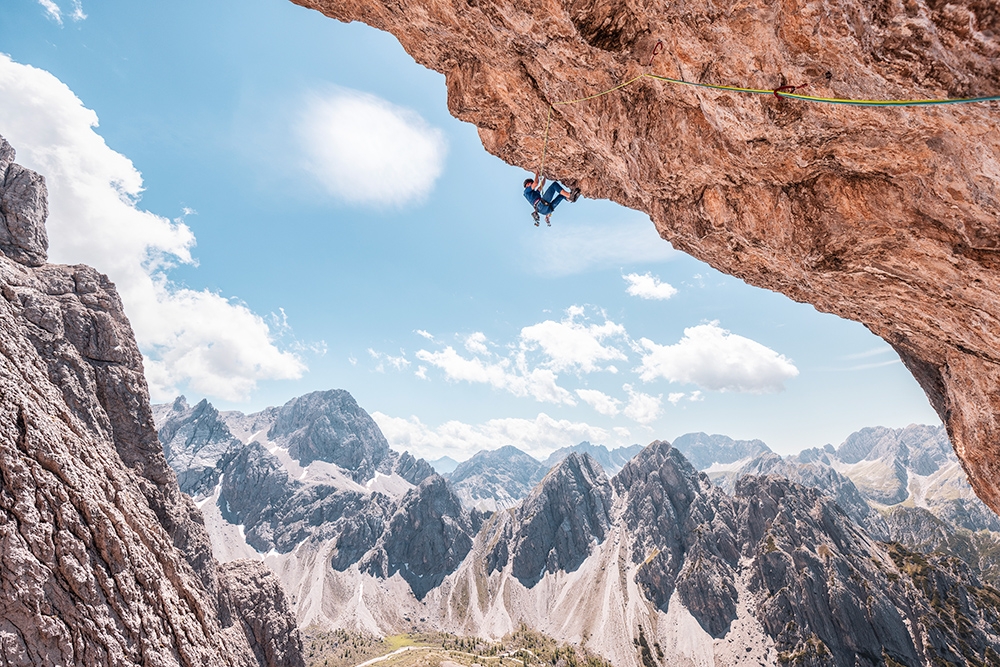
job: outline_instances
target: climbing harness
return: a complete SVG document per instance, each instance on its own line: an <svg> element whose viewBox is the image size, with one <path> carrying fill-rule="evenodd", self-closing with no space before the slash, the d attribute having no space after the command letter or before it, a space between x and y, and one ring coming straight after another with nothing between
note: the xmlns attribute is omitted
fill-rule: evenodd
<svg viewBox="0 0 1000 667"><path fill-rule="evenodd" d="M832 104L875 107L897 107L922 106L1000 101L1000 95L965 98L879 100L825 97L803 94L796 91L805 87L813 82L797 85L784 85L771 89L759 89L689 81L646 72L642 73L607 90L576 99L556 102L549 105L544 137L541 164L538 174L542 178L552 113L555 107L575 104L595 99L613 93L645 78L673 84L746 94L773 95L779 99L792 99L808 102ZM655 56L663 50L663 41L659 39L653 49L647 66L651 67ZM830 72L826 73L817 78L831 78Z"/></svg>

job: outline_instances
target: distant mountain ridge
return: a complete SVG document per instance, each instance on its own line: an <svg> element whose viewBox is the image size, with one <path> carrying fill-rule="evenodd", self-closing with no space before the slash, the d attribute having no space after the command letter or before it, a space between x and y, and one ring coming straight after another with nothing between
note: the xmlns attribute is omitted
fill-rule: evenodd
<svg viewBox="0 0 1000 667"><path fill-rule="evenodd" d="M157 409L158 419L175 420L161 430L174 462L191 466L190 481L201 489L218 479L199 499L209 532L233 554L260 558L279 576L302 627L312 624L387 634L421 630L500 638L523 623L563 641L581 642L622 667L668 664L741 665L745 664L884 665L977 664L1000 657L1000 593L981 581L992 561L978 557L989 543L956 538L951 526L923 509L897 507L900 518L880 514L830 455L780 458L761 443L700 434L679 441L709 463L719 487L667 442L655 442L633 455L613 477L589 453L561 452L551 468L511 446L480 453L457 467L449 479L432 473L414 483L407 480L430 467L425 462L386 451L378 437L368 437L363 415L339 395L309 397L316 428L300 415L293 428L273 430L280 408L248 416L180 403ZM971 569L943 555L924 555L875 541L868 535L906 528L911 542L928 548L949 547L980 559ZM511 505L483 512L468 504L495 497L501 488ZM883 432L867 452L901 452ZM319 453L356 469L316 458L304 466L291 451ZM340 442L319 437L347 429ZM636 648L644 641L648 646L649 663ZM582 442L580 449L611 453ZM309 439L296 448L290 437Z"/></svg>

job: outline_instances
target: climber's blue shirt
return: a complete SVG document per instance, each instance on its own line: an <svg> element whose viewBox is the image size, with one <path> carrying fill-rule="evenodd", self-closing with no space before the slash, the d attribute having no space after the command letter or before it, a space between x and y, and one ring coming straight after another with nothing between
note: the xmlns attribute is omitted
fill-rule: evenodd
<svg viewBox="0 0 1000 667"><path fill-rule="evenodd" d="M530 186L526 186L524 190L524 196L530 204L534 207L536 202L540 199L541 195L538 191L534 189Z"/></svg>

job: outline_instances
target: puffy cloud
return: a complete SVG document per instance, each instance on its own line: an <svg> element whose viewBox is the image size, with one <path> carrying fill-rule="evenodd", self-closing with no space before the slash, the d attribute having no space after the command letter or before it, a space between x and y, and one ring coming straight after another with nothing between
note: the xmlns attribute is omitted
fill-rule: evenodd
<svg viewBox="0 0 1000 667"><path fill-rule="evenodd" d="M524 254L532 269L539 274L549 276L566 276L593 270L618 267L630 264L667 261L677 253L669 243L660 238L651 222L637 215L627 220L601 224L591 224L555 225L541 237L532 236Z"/></svg>
<svg viewBox="0 0 1000 667"><path fill-rule="evenodd" d="M575 392L582 400L593 408L600 414L613 417L620 413L622 402L598 390L586 389L579 389Z"/></svg>
<svg viewBox="0 0 1000 667"><path fill-rule="evenodd" d="M443 132L428 125L416 112L395 106L380 98L361 92L337 88L322 94L314 94L307 99L297 129L305 157L306 169L322 187L335 196L353 204L385 206L399 206L426 198L442 171L447 150Z"/></svg>
<svg viewBox="0 0 1000 667"><path fill-rule="evenodd" d="M465 344L467 350L475 354L479 354L487 356L491 353L486 346L487 338L482 332L476 332L466 337Z"/></svg>
<svg viewBox="0 0 1000 667"><path fill-rule="evenodd" d="M544 365L557 373L572 370L588 373L600 370L599 362L618 360L627 360L626 355L619 349L601 344L605 339L626 336L624 327L608 320L601 324L584 324L574 320L584 313L582 308L575 306L567 310L567 318L559 322L549 320L523 328L520 335L522 348L529 350L539 348L549 359Z"/></svg>
<svg viewBox="0 0 1000 667"><path fill-rule="evenodd" d="M629 295L635 296L645 299L660 300L664 300L668 299L677 293L677 289L667 283L660 282L659 278L648 272L644 274L633 273L623 276L626 281L629 285L626 290Z"/></svg>
<svg viewBox="0 0 1000 667"><path fill-rule="evenodd" d="M637 391L630 385L627 384L622 387L629 394L629 400L623 412L626 416L641 424L648 424L659 418L662 413L662 395L654 396Z"/></svg>
<svg viewBox="0 0 1000 667"><path fill-rule="evenodd" d="M759 393L782 391L784 381L795 377L800 373L790 360L767 347L750 339L732 333L720 327L717 321L685 329L683 338L677 344L662 346L644 338L639 341L645 351L638 371L642 380L648 382L662 377L670 382L693 383L704 389L719 391Z"/></svg>
<svg viewBox="0 0 1000 667"><path fill-rule="evenodd" d="M449 345L444 351L436 352L420 350L415 354L418 359L430 365L440 368L449 380L489 384L495 388L507 391L518 397L531 397L538 401L570 405L576 405L571 393L556 384L557 377L551 370L538 368L529 368L523 354L517 356L513 359L502 359L497 362L485 362L477 357L469 359L461 356Z"/></svg>
<svg viewBox="0 0 1000 667"><path fill-rule="evenodd" d="M91 264L114 280L145 358L147 377L154 400L172 399L185 383L191 390L225 400L245 400L259 380L299 378L306 367L295 354L279 349L267 322L242 303L211 292L178 287L165 274L174 263L194 263L190 252L195 237L181 219L173 221L141 209L138 205L143 178L127 158L109 148L94 129L98 124L97 115L80 101L68 87L46 71L13 62L8 56L0 54L0 132L17 150L17 162L44 175L48 184L50 257L51 262Z"/></svg>
<svg viewBox="0 0 1000 667"><path fill-rule="evenodd" d="M585 440L596 443L604 443L611 447L627 444L617 432L614 441L609 442L610 435L607 430L584 423L553 419L544 413L539 413L535 419L503 418L490 420L481 424L469 424L457 421L449 421L436 428L424 424L416 417L404 418L392 417L375 411L372 416L393 448L399 451L407 450L421 457L432 459L447 455L462 461L481 449L491 450L506 445L512 445L541 460L560 447L575 445ZM625 430L624 439L629 436Z"/></svg>

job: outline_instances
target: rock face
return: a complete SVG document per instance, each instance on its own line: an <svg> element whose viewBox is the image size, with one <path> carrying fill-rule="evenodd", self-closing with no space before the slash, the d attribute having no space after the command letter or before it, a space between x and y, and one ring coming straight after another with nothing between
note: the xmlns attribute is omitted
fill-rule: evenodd
<svg viewBox="0 0 1000 667"><path fill-rule="evenodd" d="M488 558L489 571L502 569L510 559L513 575L526 587L533 587L546 572L573 571L590 555L594 543L603 542L609 530L612 495L611 486L600 465L587 454L581 455L573 452L558 463L512 514L502 515L510 521L497 523L494 528L502 534Z"/></svg>
<svg viewBox="0 0 1000 667"><path fill-rule="evenodd" d="M440 584L445 576L453 572L470 551L473 537L483 523L475 509L471 515L463 509L459 500L441 476L433 475L406 495L392 516L374 551L367 556L361 568L384 579L398 572L409 585L418 600Z"/></svg>
<svg viewBox="0 0 1000 667"><path fill-rule="evenodd" d="M199 510L181 491L157 441L138 349L113 284L90 267L45 265L44 190L42 178L14 164L12 149L0 138L0 200L7 230L0 257L0 486L0 655L11 665L302 665L301 645L296 631L264 637L270 651L258 652L246 598L216 566ZM272 596L255 600L255 612L288 623L287 609L272 577L259 573L260 588L270 587Z"/></svg>
<svg viewBox="0 0 1000 667"><path fill-rule="evenodd" d="M219 483L221 472L242 447L242 443L234 437L220 414L206 399L192 408L181 395L172 405L153 405L154 419L158 428L158 436L164 447L164 454L168 463L177 474L180 489L192 496L203 495Z"/></svg>
<svg viewBox="0 0 1000 667"><path fill-rule="evenodd" d="M620 91L577 104L554 106L546 155L547 175L577 183L587 197L610 199L649 214L659 233L675 247L745 281L864 324L894 347L941 417L976 491L996 511L1000 511L1000 464L995 447L1000 438L1000 267L995 259L1000 248L1000 126L995 103L907 108L865 108L806 103L767 95L740 95L643 79ZM978 0L819 3L814 0L736 3L640 3L576 0L515 6L490 0L454 4L420 1L402 4L373 0L294 0L342 21L358 20L395 35L416 61L446 75L450 113L477 126L485 149L510 163L534 171L539 165L549 105L601 92L647 71L697 82L773 89L790 83L818 96L897 99L1000 95L1000 20L995 4Z"/></svg>

